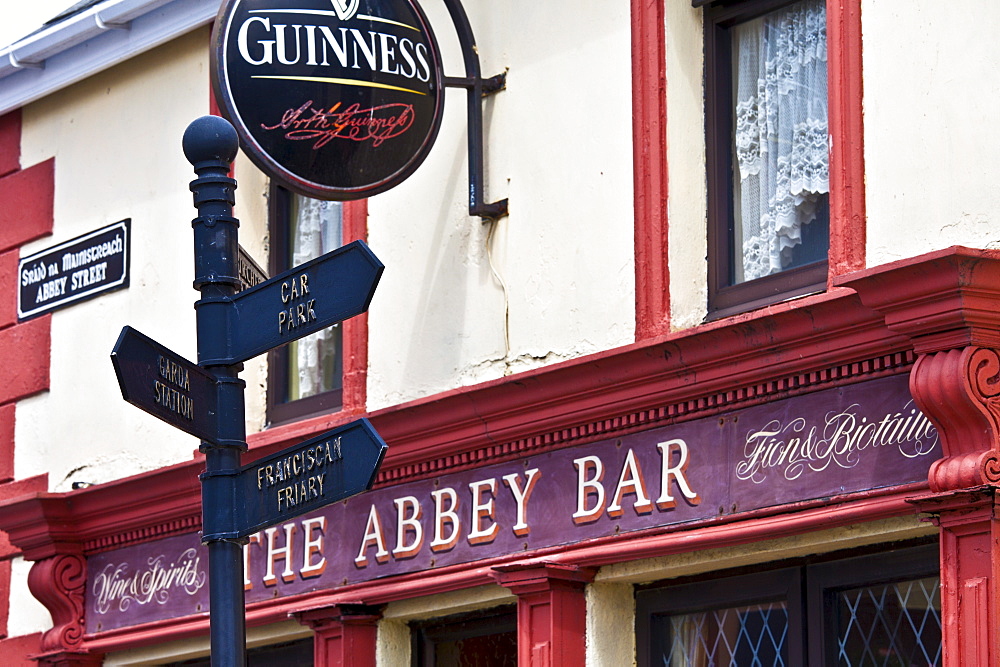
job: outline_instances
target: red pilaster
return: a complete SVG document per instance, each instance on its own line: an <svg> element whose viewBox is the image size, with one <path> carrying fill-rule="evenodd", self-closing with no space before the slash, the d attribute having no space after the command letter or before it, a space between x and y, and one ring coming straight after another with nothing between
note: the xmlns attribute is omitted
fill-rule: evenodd
<svg viewBox="0 0 1000 667"><path fill-rule="evenodd" d="M554 563L530 563L499 566L494 569L493 575L498 583L512 591L518 598L518 664L522 667L552 667L562 665L584 665L586 661L586 610L585 585L593 580L594 569Z"/></svg>
<svg viewBox="0 0 1000 667"><path fill-rule="evenodd" d="M910 390L918 407L936 425L943 455L929 470L929 484L933 493L911 501L922 511L931 514L940 529L940 561L944 667L1000 664L1000 630L997 626L1000 597L1000 525L997 518L996 490L1000 489L1000 352L1000 253L956 247L846 276L839 283L856 289L863 302L883 315L888 328L909 337L918 356L910 377Z"/></svg>
<svg viewBox="0 0 1000 667"><path fill-rule="evenodd" d="M632 39L632 68L634 207L635 268L636 282L636 341L668 333L670 322L669 279L667 247L667 167L666 154L666 48L664 40L664 3L659 1L631 0Z"/></svg>
<svg viewBox="0 0 1000 667"><path fill-rule="evenodd" d="M381 616L381 608L357 604L344 604L326 608L306 611L296 615L300 621L313 629L315 633L314 644L314 664L318 667L368 667L376 664L377 623Z"/></svg>

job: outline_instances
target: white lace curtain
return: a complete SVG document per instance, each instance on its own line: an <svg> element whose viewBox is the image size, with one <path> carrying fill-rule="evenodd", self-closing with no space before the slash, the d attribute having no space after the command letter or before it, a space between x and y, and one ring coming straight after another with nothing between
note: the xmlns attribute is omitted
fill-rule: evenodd
<svg viewBox="0 0 1000 667"><path fill-rule="evenodd" d="M292 246L292 266L297 266L309 260L320 256L340 246L342 238L342 208L340 203L318 200L295 195L291 215L294 226ZM334 381L333 374L336 369L340 335L339 329L330 328L303 338L291 345L289 355L291 361L289 399L303 398L330 390Z"/></svg>
<svg viewBox="0 0 1000 667"><path fill-rule="evenodd" d="M734 69L736 104L735 147L738 166L735 199L738 238L742 237L743 259L741 280L749 280L778 272L790 266L792 249L802 242L802 228L816 218L818 198L829 191L829 167L825 4L823 0L806 0L734 28Z"/></svg>

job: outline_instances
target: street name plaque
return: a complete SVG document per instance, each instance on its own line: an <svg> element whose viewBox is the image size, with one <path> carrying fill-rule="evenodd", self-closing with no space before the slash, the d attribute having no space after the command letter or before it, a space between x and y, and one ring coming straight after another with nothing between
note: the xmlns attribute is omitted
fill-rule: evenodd
<svg viewBox="0 0 1000 667"><path fill-rule="evenodd" d="M130 259L130 219L126 219L80 236L53 247L20 259L18 269L17 315L20 322L110 291L128 287Z"/></svg>
<svg viewBox="0 0 1000 667"><path fill-rule="evenodd" d="M238 537L247 537L262 528L287 521L370 489L387 449L386 445L367 419L361 419L242 467L236 487L243 502L236 508Z"/></svg>
<svg viewBox="0 0 1000 667"><path fill-rule="evenodd" d="M232 326L229 357L212 363L239 363L345 320L366 311L385 267L363 241L356 241L274 277L233 297L231 304Z"/></svg>
<svg viewBox="0 0 1000 667"><path fill-rule="evenodd" d="M218 432L216 379L211 374L132 328L125 325L112 352L111 357L123 397L126 401L183 431L207 441L216 441Z"/></svg>

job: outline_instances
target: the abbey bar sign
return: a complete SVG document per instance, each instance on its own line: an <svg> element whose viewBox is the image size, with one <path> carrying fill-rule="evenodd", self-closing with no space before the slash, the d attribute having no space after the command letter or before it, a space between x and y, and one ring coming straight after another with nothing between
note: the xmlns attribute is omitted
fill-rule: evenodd
<svg viewBox="0 0 1000 667"><path fill-rule="evenodd" d="M130 219L126 219L20 259L18 267L17 315L20 321L32 318L112 290L127 287L129 283L130 237Z"/></svg>
<svg viewBox="0 0 1000 667"><path fill-rule="evenodd" d="M225 116L237 129L243 149L260 168L294 191L317 198L343 200L364 198L393 187L412 174L429 152L439 129L444 97L439 50L426 18L414 0L232 0L220 9L213 52L212 79Z"/></svg>

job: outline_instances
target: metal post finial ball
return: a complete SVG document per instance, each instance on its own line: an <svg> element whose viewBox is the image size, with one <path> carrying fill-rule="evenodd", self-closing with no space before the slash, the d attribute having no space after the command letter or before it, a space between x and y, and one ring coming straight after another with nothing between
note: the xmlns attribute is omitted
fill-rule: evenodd
<svg viewBox="0 0 1000 667"><path fill-rule="evenodd" d="M186 129L182 141L182 145L185 156L192 165L197 169L199 165L206 163L222 163L227 166L235 159L239 146L238 135L232 125L222 117L208 115L201 117L193 121Z"/></svg>

